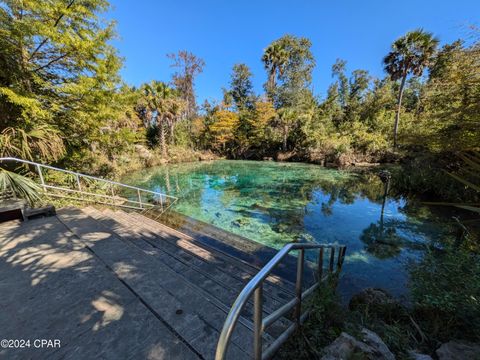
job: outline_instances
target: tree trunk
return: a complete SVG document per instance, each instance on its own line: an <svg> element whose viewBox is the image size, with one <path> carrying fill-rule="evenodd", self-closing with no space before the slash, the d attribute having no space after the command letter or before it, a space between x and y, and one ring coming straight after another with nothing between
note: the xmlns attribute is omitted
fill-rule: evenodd
<svg viewBox="0 0 480 360"><path fill-rule="evenodd" d="M268 88L269 86L269 91L273 91L273 90L275 86L275 71L272 71L269 75L269 84Z"/></svg>
<svg viewBox="0 0 480 360"><path fill-rule="evenodd" d="M172 122L169 127L170 133L170 144L175 145L174 136L175 122L172 121Z"/></svg>
<svg viewBox="0 0 480 360"><path fill-rule="evenodd" d="M269 73L267 84L267 93L271 98L272 101L273 99L273 93L275 86L276 67L272 67L272 68Z"/></svg>
<svg viewBox="0 0 480 360"><path fill-rule="evenodd" d="M170 180L169 176L168 167L166 167L165 172L165 182L167 193L170 193L171 191L171 187Z"/></svg>
<svg viewBox="0 0 480 360"><path fill-rule="evenodd" d="M400 117L400 113L402 104L402 100L407 74L405 73L402 78L401 84L400 86L397 105L397 109L395 117L394 130L394 139L393 148L395 149L397 148L398 128Z"/></svg>
<svg viewBox="0 0 480 360"><path fill-rule="evenodd" d="M284 129L283 134L283 151L286 151L287 149L287 145L288 133L289 129L287 125L285 125L283 131Z"/></svg>
<svg viewBox="0 0 480 360"><path fill-rule="evenodd" d="M161 148L162 158L165 159L167 158L166 143L165 128L165 124L164 119L159 120L161 121L157 121L157 125L158 127L160 144Z"/></svg>
<svg viewBox="0 0 480 360"><path fill-rule="evenodd" d="M384 193L382 201L381 213L380 220L380 228L383 233L384 218L384 214L386 202L390 186L391 177L388 177L385 182L384 185Z"/></svg>

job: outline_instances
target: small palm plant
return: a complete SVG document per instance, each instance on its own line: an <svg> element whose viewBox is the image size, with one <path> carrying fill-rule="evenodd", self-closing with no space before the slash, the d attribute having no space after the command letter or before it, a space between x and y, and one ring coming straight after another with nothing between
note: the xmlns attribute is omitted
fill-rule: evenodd
<svg viewBox="0 0 480 360"><path fill-rule="evenodd" d="M40 159L47 160L55 160L61 157L65 153L65 148L59 131L51 126L39 124L33 128L26 129L10 127L6 127L0 131L0 157L17 157L30 160ZM0 166L0 198L16 197L24 199L31 205L37 204L41 200L40 193L41 189L39 185L29 178L17 173L7 170L9 167L5 168ZM24 167L27 171L29 167Z"/></svg>
<svg viewBox="0 0 480 360"><path fill-rule="evenodd" d="M41 189L39 185L29 178L13 172L7 170L0 167L0 197L16 197L24 199L32 206L40 202L41 199L40 194Z"/></svg>

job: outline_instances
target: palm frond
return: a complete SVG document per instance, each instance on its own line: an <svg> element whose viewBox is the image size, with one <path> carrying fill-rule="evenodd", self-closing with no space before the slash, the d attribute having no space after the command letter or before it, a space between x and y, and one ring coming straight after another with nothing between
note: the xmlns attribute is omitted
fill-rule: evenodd
<svg viewBox="0 0 480 360"><path fill-rule="evenodd" d="M476 176L480 176L480 157L474 156L476 155L470 155L464 154L459 156L470 169L475 171L474 172L478 175Z"/></svg>
<svg viewBox="0 0 480 360"><path fill-rule="evenodd" d="M27 200L29 204L33 206L41 201L41 197L40 195L41 189L39 185L32 180L26 177L16 173L8 171L0 167L0 194L13 194L17 197Z"/></svg>
<svg viewBox="0 0 480 360"><path fill-rule="evenodd" d="M10 127L5 128L0 134L0 156L8 156L19 157L23 159L34 160L38 158L46 160L57 160L64 154L65 148L59 131L48 125L37 125L34 129L28 130Z"/></svg>
<svg viewBox="0 0 480 360"><path fill-rule="evenodd" d="M480 193L480 183L475 183L471 181L478 181L480 172L480 154L476 152L468 154L460 154L459 156L463 163L459 173L454 173L446 171L444 172L457 181L474 190ZM451 206L463 209L480 214L480 208L479 203L460 203L438 202L425 202L425 204ZM468 179L465 177L466 175Z"/></svg>
<svg viewBox="0 0 480 360"><path fill-rule="evenodd" d="M480 185L478 185L474 184L468 180L457 175L453 173L447 172L447 174L458 181L471 188L478 192L480 192Z"/></svg>
<svg viewBox="0 0 480 360"><path fill-rule="evenodd" d="M480 213L480 207L476 207L465 205L454 205L455 207L467 210L478 213L479 215Z"/></svg>

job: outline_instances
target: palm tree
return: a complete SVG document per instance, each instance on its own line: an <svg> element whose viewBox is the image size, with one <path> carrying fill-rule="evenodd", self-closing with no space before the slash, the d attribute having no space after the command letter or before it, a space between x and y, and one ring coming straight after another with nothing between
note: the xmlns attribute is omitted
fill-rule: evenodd
<svg viewBox="0 0 480 360"><path fill-rule="evenodd" d="M421 76L425 67L429 65L431 59L434 55L439 42L437 38L433 37L432 33L426 32L420 29L410 32L396 40L392 45L392 49L383 60L385 70L390 76L393 81L401 80L397 103L397 107L394 126L394 148L398 147L397 146L398 123L399 124L403 93L406 80L408 75Z"/></svg>
<svg viewBox="0 0 480 360"><path fill-rule="evenodd" d="M282 135L283 139L282 144L282 150L285 151L287 150L287 144L288 138L291 128L295 121L298 117L297 113L294 109L285 107L278 110L279 120L282 130Z"/></svg>
<svg viewBox="0 0 480 360"><path fill-rule="evenodd" d="M169 129L169 137L170 144L175 144L174 133L175 125L179 120L186 112L188 106L188 102L180 97L171 97L167 103L165 115L166 123Z"/></svg>
<svg viewBox="0 0 480 360"><path fill-rule="evenodd" d="M285 69L285 67L288 61L288 54L284 47L281 43L277 42L272 42L264 51L262 58L265 68L268 73L268 80L266 86L267 92L271 93L275 87L275 82L277 74L282 75Z"/></svg>
<svg viewBox="0 0 480 360"><path fill-rule="evenodd" d="M163 82L155 80L143 86L143 93L148 107L154 115L155 122L158 129L158 134L163 158L166 158L167 154L166 131L167 126L170 130L170 140L173 141L173 131L174 125L181 113L183 108L180 104L180 100L176 95L175 91Z"/></svg>

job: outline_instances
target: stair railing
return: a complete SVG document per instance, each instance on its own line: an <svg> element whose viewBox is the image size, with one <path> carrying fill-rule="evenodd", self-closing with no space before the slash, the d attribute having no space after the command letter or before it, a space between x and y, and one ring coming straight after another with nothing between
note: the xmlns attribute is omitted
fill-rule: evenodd
<svg viewBox="0 0 480 360"><path fill-rule="evenodd" d="M228 314L220 335L216 350L215 360L225 360L230 339L243 309L253 294L254 301L253 325L254 329L253 354L255 360L270 359L295 330L303 323L309 314L308 310L302 313L302 302L313 293L328 276L323 274L324 258L328 259L328 268L330 273L339 272L345 258L346 246L329 244L295 243L291 243L284 246L245 286L233 304ZM298 249L295 291L295 297L291 300L267 316L263 319L263 285L267 277L271 274L273 270L290 252ZM262 344L262 336L266 329L294 308L294 322L264 350ZM303 285L305 257L305 250L319 249L316 283L303 292ZM337 252L337 260L334 259Z"/></svg>
<svg viewBox="0 0 480 360"><path fill-rule="evenodd" d="M153 209L160 212L164 212L176 202L178 198L170 195L133 186L76 172L26 160L12 157L1 157L0 162L14 162L29 165L34 167L39 178L39 182L45 194L49 196L74 200L82 202L93 202L106 205L143 211ZM46 169L70 175L74 185L69 187L51 183L45 173ZM131 192L134 196L125 196L125 192ZM95 191L101 190L101 193Z"/></svg>

